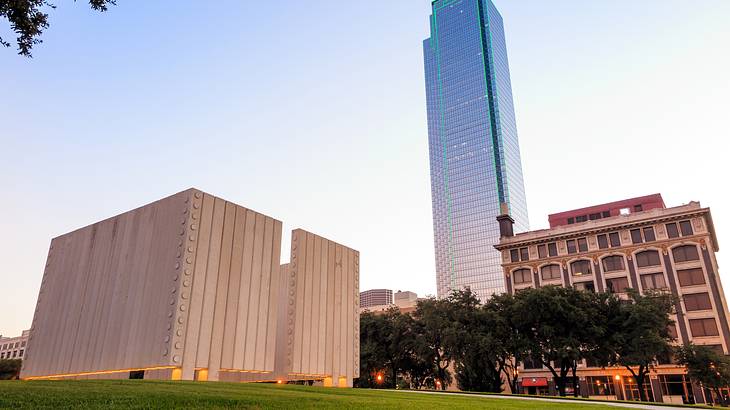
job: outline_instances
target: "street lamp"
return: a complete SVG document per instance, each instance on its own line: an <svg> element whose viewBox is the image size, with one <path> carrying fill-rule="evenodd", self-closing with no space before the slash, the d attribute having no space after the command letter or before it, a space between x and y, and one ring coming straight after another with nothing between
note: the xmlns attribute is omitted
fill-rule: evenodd
<svg viewBox="0 0 730 410"><path fill-rule="evenodd" d="M377 374L376 379L377 383L380 384L382 383L383 379L383 378L382 374Z"/></svg>

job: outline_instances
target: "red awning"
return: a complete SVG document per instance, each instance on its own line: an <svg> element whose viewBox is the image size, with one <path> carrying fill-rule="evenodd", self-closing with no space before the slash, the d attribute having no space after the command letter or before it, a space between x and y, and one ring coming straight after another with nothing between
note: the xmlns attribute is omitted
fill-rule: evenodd
<svg viewBox="0 0 730 410"><path fill-rule="evenodd" d="M535 377L533 378L523 378L522 381L522 386L525 387L547 387L548 383L547 378L541 377Z"/></svg>

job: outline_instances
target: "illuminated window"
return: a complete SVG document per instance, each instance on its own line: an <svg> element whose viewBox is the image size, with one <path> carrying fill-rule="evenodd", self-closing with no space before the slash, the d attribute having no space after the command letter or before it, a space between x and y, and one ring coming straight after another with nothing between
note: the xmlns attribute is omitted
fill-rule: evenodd
<svg viewBox="0 0 730 410"><path fill-rule="evenodd" d="M577 260L579 261L572 262L571 265L572 274L575 276L589 275L592 274L591 262L587 260Z"/></svg>

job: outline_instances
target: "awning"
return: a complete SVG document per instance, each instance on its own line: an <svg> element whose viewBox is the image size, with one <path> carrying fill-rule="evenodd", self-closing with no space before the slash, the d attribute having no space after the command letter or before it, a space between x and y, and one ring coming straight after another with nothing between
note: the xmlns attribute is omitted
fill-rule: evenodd
<svg viewBox="0 0 730 410"><path fill-rule="evenodd" d="M522 381L522 386L525 387L547 387L548 383L547 378L541 377L534 377L532 378L523 378Z"/></svg>

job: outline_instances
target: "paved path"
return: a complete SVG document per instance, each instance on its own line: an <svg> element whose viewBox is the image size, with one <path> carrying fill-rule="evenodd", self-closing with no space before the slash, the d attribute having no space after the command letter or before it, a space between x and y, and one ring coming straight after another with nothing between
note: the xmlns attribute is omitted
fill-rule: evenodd
<svg viewBox="0 0 730 410"><path fill-rule="evenodd" d="M393 391L408 392L418 394L456 395L476 398L493 399L510 399L534 401L544 401L568 404L574 403L587 404L594 404L598 406L607 406L625 408L631 408L649 410L687 410L687 407L680 407L661 405L641 404L625 403L609 401L573 401L569 399L549 398L534 398L521 396L499 395L489 395L473 394L444 392L424 391L408 390L391 390Z"/></svg>

